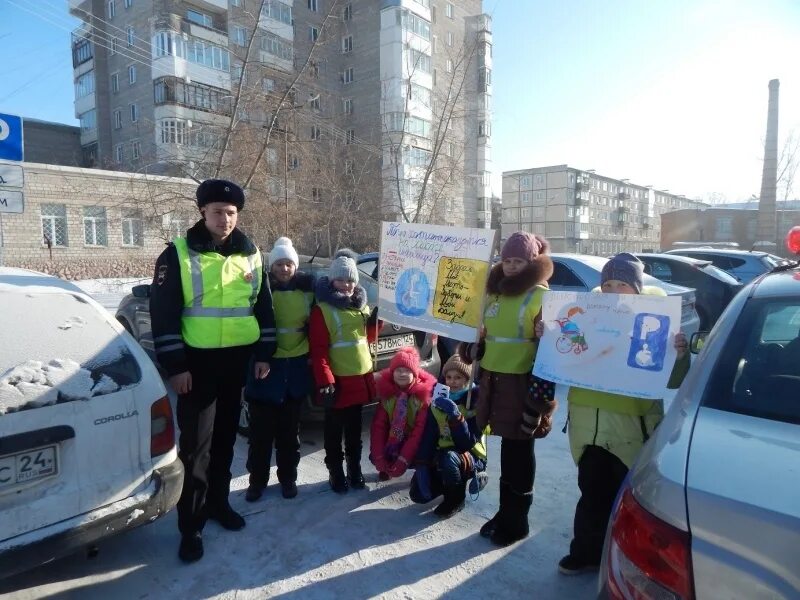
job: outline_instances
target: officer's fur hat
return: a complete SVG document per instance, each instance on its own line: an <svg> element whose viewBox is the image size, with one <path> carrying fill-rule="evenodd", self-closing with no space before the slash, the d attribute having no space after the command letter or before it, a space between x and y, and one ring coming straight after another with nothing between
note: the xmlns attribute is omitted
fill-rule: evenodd
<svg viewBox="0 0 800 600"><path fill-rule="evenodd" d="M197 188L196 195L198 208L201 208L210 203L215 202L222 202L232 204L237 207L238 212L243 209L245 202L245 194L241 187L230 181L219 179L209 179L202 182Z"/></svg>

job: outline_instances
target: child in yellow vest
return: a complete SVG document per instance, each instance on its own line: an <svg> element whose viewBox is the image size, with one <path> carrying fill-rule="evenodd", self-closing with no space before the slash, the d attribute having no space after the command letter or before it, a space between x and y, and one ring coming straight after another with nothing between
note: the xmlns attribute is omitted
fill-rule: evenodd
<svg viewBox="0 0 800 600"><path fill-rule="evenodd" d="M487 457L485 439L476 422L474 406L477 402L477 386L470 384L472 366L463 362L458 354L453 354L444 365L442 373L445 383L449 388L449 396L436 395L429 411L425 431L417 455L418 466L411 483L410 496L414 502L426 503L443 494L443 500L433 513L442 518L447 518L460 511L464 506L467 485L470 480L470 492L476 493L485 486Z"/></svg>
<svg viewBox="0 0 800 600"><path fill-rule="evenodd" d="M342 249L337 252L329 268L329 275L319 278L315 287L316 305L312 310L310 320L310 349L313 376L318 390L317 398L325 407L324 442L326 454L325 463L329 470L329 482L335 493L346 493L349 488L363 489L365 484L361 468L362 443L361 439L362 407L375 399L375 384L369 343L376 341L381 324L377 319L377 311L368 309L366 290L358 284L359 276L355 260L357 256L352 250ZM347 479L342 464L345 455L347 460ZM345 449L341 452L343 436Z"/></svg>
<svg viewBox="0 0 800 600"><path fill-rule="evenodd" d="M377 384L379 403L372 421L370 440L370 459L379 473L379 477L383 480L403 475L409 466L414 464L418 447L424 431L433 389L436 382L434 377L419 368L420 359L417 350L411 346L398 351L391 360L389 367L379 373Z"/></svg>
<svg viewBox="0 0 800 600"><path fill-rule="evenodd" d="M298 271L299 258L289 238L280 237L269 254L269 283L273 293L273 306L277 328L262 334L277 342L277 348L270 361L270 369L266 379L256 379L251 372L245 388L245 395L249 409L249 445L247 468L250 474L245 500L252 503L261 497L268 481L273 445L276 451L277 475L284 498L294 498L297 494L297 468L300 460L299 421L303 401L311 390L309 364L308 322L313 301L313 279L311 275Z"/></svg>
<svg viewBox="0 0 800 600"><path fill-rule="evenodd" d="M535 472L534 439L546 436L550 427L550 418L556 407L555 400L541 401L541 396L531 394L532 381L531 372L538 344L534 336L535 321L539 318L543 295L547 288L547 281L553 272L553 265L548 253L550 244L542 237L520 231L511 235L501 249L502 262L492 267L487 284L487 296L484 317L484 335L479 343L469 345L460 353L465 360L481 359L481 366L477 412L477 424L481 430L490 424L492 434L502 436L500 464L500 505L498 513L481 527L480 533L497 545L504 546L526 537L529 532L528 514L531 507Z"/></svg>

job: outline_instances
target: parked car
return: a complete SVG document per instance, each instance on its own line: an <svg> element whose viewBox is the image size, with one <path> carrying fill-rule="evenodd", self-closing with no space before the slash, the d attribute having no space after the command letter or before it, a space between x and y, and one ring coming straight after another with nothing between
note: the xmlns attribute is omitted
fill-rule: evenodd
<svg viewBox="0 0 800 600"><path fill-rule="evenodd" d="M711 330L727 305L743 286L736 278L715 266L709 261L672 254L642 253L635 255L645 264L645 272L662 281L695 289L696 299L696 308L700 321L700 330Z"/></svg>
<svg viewBox="0 0 800 600"><path fill-rule="evenodd" d="M0 334L4 343L0 344L0 579L92 545L103 539L163 517L177 502L182 487L183 467L177 456L172 412L167 394L158 373L144 352L107 311L70 282L22 269L0 268Z"/></svg>
<svg viewBox="0 0 800 600"><path fill-rule="evenodd" d="M770 271L774 268L789 263L786 259L766 252L711 248L682 248L667 251L666 254L672 254L710 261L713 265L727 272L744 284L748 283L760 275Z"/></svg>
<svg viewBox="0 0 800 600"><path fill-rule="evenodd" d="M648 442L620 492L607 533L600 575L600 596L615 598L800 598L800 442L800 267L785 266L750 283L732 300L708 337L700 333L690 341L693 353L703 346L665 417Z"/></svg>
<svg viewBox="0 0 800 600"><path fill-rule="evenodd" d="M556 253L551 255L554 265L554 272L549 281L550 288L554 290L586 292L600 286L601 271L608 259L601 257L577 254L566 254ZM644 278L644 285L660 287L670 296L680 296L682 305L681 320L681 331L689 336L699 330L700 320L695 307L696 299L695 290L661 281L645 273Z"/></svg>
<svg viewBox="0 0 800 600"><path fill-rule="evenodd" d="M420 367L437 377L441 364L437 348L438 335L394 325L386 324L380 333L377 346L377 370L387 367L391 358L400 347L413 345L417 347L421 358ZM150 322L149 305L150 285L140 285L133 288L132 293L123 298L116 314L119 321L139 342L155 363L156 359ZM330 260L321 258L314 258L309 263L310 257L301 255L300 270L318 277L326 275ZM376 279L362 272L360 276L360 283L367 292L369 306L373 306L377 303L378 292ZM320 418L322 411L311 403L309 399L305 417ZM245 435L248 419L247 408L245 403L240 430Z"/></svg>

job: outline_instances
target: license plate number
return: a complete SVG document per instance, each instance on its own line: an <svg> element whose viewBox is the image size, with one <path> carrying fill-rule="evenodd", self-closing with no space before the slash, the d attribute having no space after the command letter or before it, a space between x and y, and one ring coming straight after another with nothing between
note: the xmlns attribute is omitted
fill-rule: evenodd
<svg viewBox="0 0 800 600"><path fill-rule="evenodd" d="M415 344L415 339L412 333L383 338L379 338L377 348L377 353L380 354L391 352L403 347L412 346ZM371 344L371 351L375 353L375 344Z"/></svg>
<svg viewBox="0 0 800 600"><path fill-rule="evenodd" d="M57 456L57 449L55 445L35 449L0 457L0 491L5 491L19 485L25 484L29 482L51 476L56 475L58 471Z"/></svg>

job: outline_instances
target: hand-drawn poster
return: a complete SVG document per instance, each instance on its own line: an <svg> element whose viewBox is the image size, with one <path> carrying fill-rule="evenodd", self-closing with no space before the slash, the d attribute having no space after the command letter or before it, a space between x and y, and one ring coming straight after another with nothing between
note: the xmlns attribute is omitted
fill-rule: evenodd
<svg viewBox="0 0 800 600"><path fill-rule="evenodd" d="M379 314L381 319L403 326L439 334L462 341L475 341L481 320L480 314L495 236L494 230L449 227L385 221L382 225L381 249L379 263Z"/></svg>
<svg viewBox="0 0 800 600"><path fill-rule="evenodd" d="M679 332L681 321L681 303L679 298L631 294L629 295L548 291L545 295L542 312L545 333L540 341L533 371L535 375L557 383L647 399L662 399L676 356L673 345L675 334Z"/></svg>

